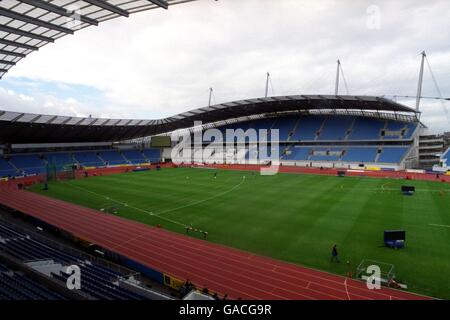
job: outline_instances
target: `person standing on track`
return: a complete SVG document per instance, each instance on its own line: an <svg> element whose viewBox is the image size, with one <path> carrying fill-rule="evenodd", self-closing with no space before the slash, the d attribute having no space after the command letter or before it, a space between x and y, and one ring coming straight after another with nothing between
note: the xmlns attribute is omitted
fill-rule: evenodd
<svg viewBox="0 0 450 320"><path fill-rule="evenodd" d="M337 245L335 244L332 249L331 256L331 262L335 261L339 263L340 261L338 256Z"/></svg>

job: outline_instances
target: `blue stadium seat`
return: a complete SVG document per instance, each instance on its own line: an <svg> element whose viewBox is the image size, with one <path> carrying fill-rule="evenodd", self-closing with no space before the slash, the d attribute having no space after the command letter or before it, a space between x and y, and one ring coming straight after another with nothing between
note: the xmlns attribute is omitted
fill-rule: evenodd
<svg viewBox="0 0 450 320"><path fill-rule="evenodd" d="M36 154L28 154L24 155L11 155L10 160L18 169L23 170L26 174L30 175L35 174L40 174L44 172L45 172L45 166L43 160L39 158L40 157Z"/></svg>
<svg viewBox="0 0 450 320"><path fill-rule="evenodd" d="M273 127L274 129L278 129L279 131L279 137L280 141L288 141L289 137L289 134L292 133L299 118L297 117L284 117L282 118L278 118L275 123Z"/></svg>
<svg viewBox="0 0 450 320"><path fill-rule="evenodd" d="M116 165L127 164L127 161L118 151L114 150L109 150L107 151L101 151L99 154L100 158L104 160L108 165Z"/></svg>
<svg viewBox="0 0 450 320"><path fill-rule="evenodd" d="M380 140L381 136L380 137L381 131L385 125L386 121L377 119L358 117L355 121L351 132L349 136L349 140Z"/></svg>
<svg viewBox="0 0 450 320"><path fill-rule="evenodd" d="M295 132L291 138L291 141L312 141L316 139L317 134L323 123L326 117L320 116L309 116L300 118L299 124Z"/></svg>
<svg viewBox="0 0 450 320"><path fill-rule="evenodd" d="M97 152L93 151L88 151L84 152L78 152L74 153L73 157L80 165L90 167L101 167L105 165L103 161L97 156Z"/></svg>
<svg viewBox="0 0 450 320"><path fill-rule="evenodd" d="M54 165L58 168L61 168L65 166L74 164L74 160L73 159L69 153L47 153L49 154L44 154L44 157L47 161L49 165Z"/></svg>
<svg viewBox="0 0 450 320"><path fill-rule="evenodd" d="M161 151L158 149L145 149L143 152L144 155L147 160L154 163L156 162L160 162L161 160Z"/></svg>
<svg viewBox="0 0 450 320"><path fill-rule="evenodd" d="M18 174L16 169L11 165L10 164L7 160L2 157L0 157L0 178L3 177L15 176Z"/></svg>
<svg viewBox="0 0 450 320"><path fill-rule="evenodd" d="M0 242L0 250L9 254L24 262L30 260L51 260L66 266L74 264L79 265L82 271L82 291L95 298L110 300L141 300L145 299L144 297L114 284L117 279L124 276L124 274L94 263L89 263L58 248L50 246L14 230L0 222L0 237L7 240ZM61 299L64 297L52 292L22 275L18 274L10 275L11 271L3 265L0 265L0 298L6 299L33 300L52 300ZM52 274L55 279L66 282L68 275L62 272L61 274Z"/></svg>
<svg viewBox="0 0 450 320"><path fill-rule="evenodd" d="M283 155L283 160L300 161L304 161L309 159L311 148L307 147L293 147L289 149L288 150L284 157Z"/></svg>
<svg viewBox="0 0 450 320"><path fill-rule="evenodd" d="M354 162L365 163L375 162L375 160L377 153L377 148L366 147L362 147L360 148L347 148L345 153L343 157L342 156L342 161Z"/></svg>
<svg viewBox="0 0 450 320"><path fill-rule="evenodd" d="M407 123L406 125L406 129L407 127L404 137L403 135L403 139L410 140L408 139L412 139L412 137L418 127L418 124L416 123Z"/></svg>
<svg viewBox="0 0 450 320"><path fill-rule="evenodd" d="M409 149L409 147L387 147L383 148L382 152L378 160L379 163L400 163L403 158L406 154Z"/></svg>
<svg viewBox="0 0 450 320"><path fill-rule="evenodd" d="M338 161L340 160L343 149L341 148L312 148L312 153L309 159L309 160L314 161Z"/></svg>
<svg viewBox="0 0 450 320"><path fill-rule="evenodd" d="M5 239L16 238L21 237L25 237L25 235L10 228L4 225L0 224L0 237L4 238Z"/></svg>
<svg viewBox="0 0 450 320"><path fill-rule="evenodd" d="M147 161L141 151L137 150L125 150L123 151L122 152L123 156L132 164L139 164L147 162Z"/></svg>
<svg viewBox="0 0 450 320"><path fill-rule="evenodd" d="M3 272L9 272L10 270L8 268L7 269L5 265L0 264L0 273Z"/></svg>
<svg viewBox="0 0 450 320"><path fill-rule="evenodd" d="M344 140L354 120L354 117L346 116L331 116L327 118L323 128L319 136L318 140Z"/></svg>
<svg viewBox="0 0 450 320"><path fill-rule="evenodd" d="M276 121L272 118L267 118L269 119L264 119L256 120L251 123L250 128L256 130L257 135L257 139L260 141L266 141L270 140L270 130L273 126L275 122ZM267 130L267 134L264 134L264 130ZM252 139L253 141L251 142L256 142L256 141Z"/></svg>
<svg viewBox="0 0 450 320"><path fill-rule="evenodd" d="M59 294L50 290L47 288L35 282L26 276L11 270L4 265L0 265L0 300L64 300L65 298Z"/></svg>

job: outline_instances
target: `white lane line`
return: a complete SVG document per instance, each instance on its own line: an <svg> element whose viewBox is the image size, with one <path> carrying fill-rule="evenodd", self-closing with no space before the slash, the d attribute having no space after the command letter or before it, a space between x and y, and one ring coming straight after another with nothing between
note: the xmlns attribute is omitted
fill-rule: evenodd
<svg viewBox="0 0 450 320"><path fill-rule="evenodd" d="M347 282L347 278L345 278L345 282L344 282L346 294L347 294L348 300L352 300L351 299L348 288Z"/></svg>

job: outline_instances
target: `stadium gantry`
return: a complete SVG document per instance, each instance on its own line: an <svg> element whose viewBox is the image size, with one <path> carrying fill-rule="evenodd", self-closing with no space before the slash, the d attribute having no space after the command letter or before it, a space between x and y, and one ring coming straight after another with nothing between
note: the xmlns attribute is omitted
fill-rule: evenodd
<svg viewBox="0 0 450 320"><path fill-rule="evenodd" d="M98 26L101 22L120 17L128 17L132 14L148 10L160 8L168 9L172 5L190 2L196 0L117 0L113 1L99 0L85 0L81 1L63 0L54 1L34 0L1 0L0 5L0 79L23 58L42 47L67 35L72 35L77 31L92 26Z"/></svg>

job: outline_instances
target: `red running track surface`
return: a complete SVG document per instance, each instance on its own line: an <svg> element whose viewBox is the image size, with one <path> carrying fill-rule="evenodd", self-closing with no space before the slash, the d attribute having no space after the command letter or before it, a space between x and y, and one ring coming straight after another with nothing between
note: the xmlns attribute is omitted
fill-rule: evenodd
<svg viewBox="0 0 450 320"><path fill-rule="evenodd" d="M292 299L309 300L325 299L354 300L380 299L384 300L405 299L428 299L425 297L401 291L384 288L376 291L367 289L366 285L362 282L311 269L196 239L139 223L26 191L0 189L0 202L6 206L39 219L81 238L156 270L182 280L188 279L199 287L206 287L221 294L227 293L231 298L274 300Z"/></svg>

